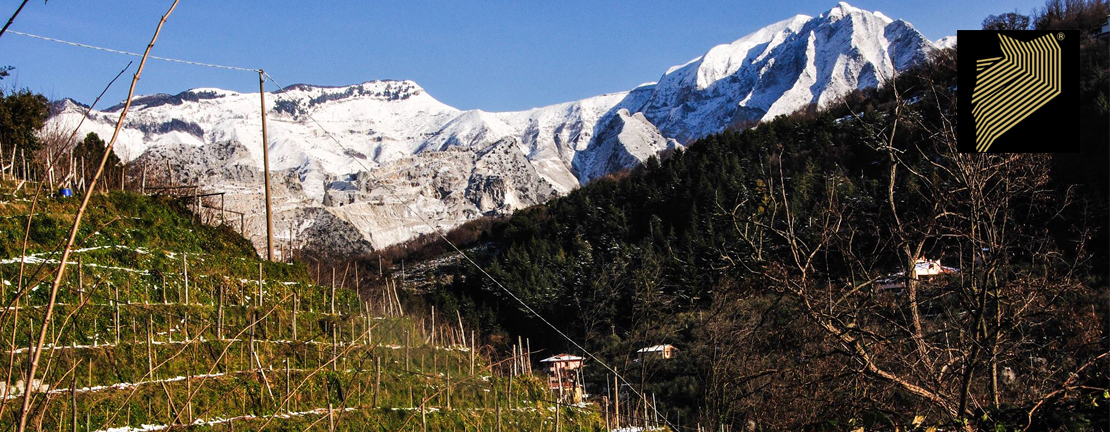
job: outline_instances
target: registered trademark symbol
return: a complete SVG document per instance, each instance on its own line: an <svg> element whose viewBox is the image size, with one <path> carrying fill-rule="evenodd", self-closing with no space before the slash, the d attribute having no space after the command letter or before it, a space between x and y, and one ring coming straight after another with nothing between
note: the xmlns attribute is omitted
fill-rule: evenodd
<svg viewBox="0 0 1110 432"><path fill-rule="evenodd" d="M1062 41L1064 38L1064 33L1062 32L1058 32L1056 35L1057 40Z"/></svg>

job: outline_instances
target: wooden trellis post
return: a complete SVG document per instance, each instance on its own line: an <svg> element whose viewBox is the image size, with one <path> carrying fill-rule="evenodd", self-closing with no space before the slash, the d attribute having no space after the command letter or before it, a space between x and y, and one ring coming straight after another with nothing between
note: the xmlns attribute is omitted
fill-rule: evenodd
<svg viewBox="0 0 1110 432"><path fill-rule="evenodd" d="M225 289L223 284L217 285L217 316L216 331L218 340L223 340L224 303L225 299Z"/></svg>
<svg viewBox="0 0 1110 432"><path fill-rule="evenodd" d="M148 314L147 339L147 345L148 375L150 380L153 381L154 377L153 372L153 351L152 347L153 337L153 319L152 314Z"/></svg>
<svg viewBox="0 0 1110 432"><path fill-rule="evenodd" d="M113 301L114 309L115 339L115 344L118 346L120 342L120 318L119 295L119 290L117 286L113 285L113 291L114 297Z"/></svg>
<svg viewBox="0 0 1110 432"><path fill-rule="evenodd" d="M381 376L381 357L375 357L376 368L375 381L373 395L373 407L377 409L378 405Z"/></svg>
<svg viewBox="0 0 1110 432"><path fill-rule="evenodd" d="M266 255L267 261L273 261L273 225L271 208L270 179L268 152L268 143L266 122L267 116L265 102L264 79L264 71L259 69L261 113L262 138L264 176L264 189L266 216L267 248Z"/></svg>
<svg viewBox="0 0 1110 432"><path fill-rule="evenodd" d="M188 306L190 299L188 273L187 256L187 252L183 252L182 255L183 272L184 292L184 304Z"/></svg>

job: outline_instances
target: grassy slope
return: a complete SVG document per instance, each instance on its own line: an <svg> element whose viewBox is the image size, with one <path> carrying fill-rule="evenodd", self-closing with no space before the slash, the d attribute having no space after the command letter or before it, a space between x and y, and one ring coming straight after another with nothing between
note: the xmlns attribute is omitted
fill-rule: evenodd
<svg viewBox="0 0 1110 432"><path fill-rule="evenodd" d="M57 348L43 356L50 393L36 395L34 425L46 430L69 430L75 418L78 430L160 425L195 422L194 430L226 430L229 418L236 429L257 429L274 416L267 429L329 430L328 406L338 430L391 430L421 428L420 401L427 393L427 430L495 430L500 406L503 430L553 430L554 409L538 378L516 378L510 392L508 378L494 376L480 355L473 371L467 347L431 345L414 317L392 317L366 310L353 290L336 290L336 314L329 313L331 289L312 284L304 265L258 261L249 243L228 227L209 227L194 222L186 210L168 199L115 192L95 197L79 235L78 266L69 267L49 336ZM5 281L0 297L6 307L0 321L0 371L11 371L13 385L24 369L32 325L39 326L56 266L56 253L78 205L78 200L43 199L32 221L24 286L29 288L18 304L18 331L14 332L20 249L30 201L24 190L12 195L13 184L4 183L0 199L0 278ZM601 430L598 414L566 407L561 414L562 430ZM17 399L6 400L0 427L7 430L17 418ZM257 359L251 358L251 319L256 314L264 317L253 331ZM378 360L382 371L375 404L374 382ZM222 292L223 337L216 332ZM297 302L297 338L293 339L293 301ZM183 262L188 262L188 303L186 294ZM260 269L263 277L262 298L258 303ZM332 346L332 328L339 343Z"/></svg>

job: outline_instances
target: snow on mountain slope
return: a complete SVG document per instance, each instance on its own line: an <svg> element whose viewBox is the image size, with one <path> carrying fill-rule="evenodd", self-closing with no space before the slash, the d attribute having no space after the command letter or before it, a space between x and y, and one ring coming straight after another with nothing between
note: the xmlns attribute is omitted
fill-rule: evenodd
<svg viewBox="0 0 1110 432"><path fill-rule="evenodd" d="M544 201L611 172L632 167L663 150L675 148L711 133L787 114L811 104L823 105L852 90L882 84L897 72L923 60L929 51L955 42L953 37L932 43L907 23L841 3L817 17L800 15L774 23L665 72L658 81L631 90L517 112L461 111L437 101L412 81L373 81L341 88L296 84L266 95L270 165L275 185L275 230L287 241L344 251L383 247L429 231L420 216L445 229L485 214L502 214ZM120 158L166 176L176 184L201 184L205 190L230 192L229 207L246 213L246 227L258 247L264 240L264 216L261 212L261 131L259 95L203 87L174 95L158 94L136 98L115 150ZM80 133L95 132L107 140L111 134L121 106L91 112ZM50 121L57 127L73 128L85 110L73 103L63 103Z"/></svg>
<svg viewBox="0 0 1110 432"><path fill-rule="evenodd" d="M950 36L947 36L937 40L933 43L938 47L936 48L945 49L955 47L957 43L957 38L954 34Z"/></svg>
<svg viewBox="0 0 1110 432"><path fill-rule="evenodd" d="M601 129L601 133L585 151L579 153L574 162L575 170L583 181L589 181L609 173L632 167L664 150L680 147L675 140L663 137L653 125L640 113L630 114L627 109L621 108Z"/></svg>
<svg viewBox="0 0 1110 432"><path fill-rule="evenodd" d="M790 113L809 104L823 105L854 89L879 85L899 71L925 59L926 52L935 48L934 44L902 20L892 20L881 13L864 11L842 2L816 18L800 15L771 25L729 44L715 47L704 55L665 73L645 103L632 109L643 113L664 135L685 143L732 126L763 120Z"/></svg>

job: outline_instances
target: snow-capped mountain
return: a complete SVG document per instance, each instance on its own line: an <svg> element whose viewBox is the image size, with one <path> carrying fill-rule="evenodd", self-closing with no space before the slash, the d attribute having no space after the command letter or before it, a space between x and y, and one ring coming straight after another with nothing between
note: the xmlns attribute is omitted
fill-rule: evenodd
<svg viewBox="0 0 1110 432"><path fill-rule="evenodd" d="M505 213L542 202L609 173L634 166L661 151L680 147L708 134L790 113L811 104L823 105L852 90L881 84L939 47L906 22L841 3L817 17L799 15L768 26L731 43L714 47L702 56L666 71L658 81L620 92L518 112L461 111L441 103L412 81L373 81L346 87L296 85L266 94L270 162L274 187L276 232L283 241L307 242L347 251L390 245L430 231L424 220L446 229L483 215ZM120 158L153 173L172 176L174 184L200 184L204 190L229 192L228 207L247 213L247 229L258 246L264 244L261 186L262 149L259 95L215 89L195 89L175 95L155 95L136 98L115 149ZM119 106L91 112L79 132L110 136L119 112ZM50 121L60 128L75 128L85 108L66 101Z"/></svg>
<svg viewBox="0 0 1110 432"><path fill-rule="evenodd" d="M957 37L954 35L950 36L946 36L934 42L937 48L943 49L952 48L957 45Z"/></svg>

